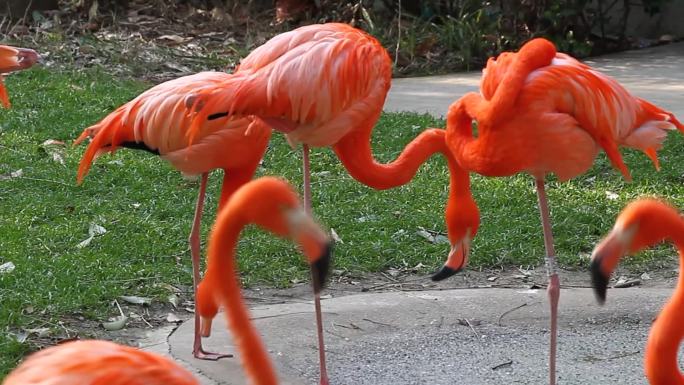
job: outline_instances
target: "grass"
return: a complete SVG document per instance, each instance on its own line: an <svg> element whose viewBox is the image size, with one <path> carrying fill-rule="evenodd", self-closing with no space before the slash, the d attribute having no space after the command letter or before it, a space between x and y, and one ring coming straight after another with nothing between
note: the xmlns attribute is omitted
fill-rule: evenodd
<svg viewBox="0 0 684 385"><path fill-rule="evenodd" d="M75 186L75 171L84 148L65 147L64 165L54 161L40 146L48 138L70 142L80 131L150 85L117 79L95 69L79 72L52 72L38 68L11 76L8 81L14 109L0 111L0 256L0 264L11 261L17 269L0 275L0 378L30 349L11 338L11 333L47 325L57 327L64 317L76 315L98 322L118 313L111 301L121 295L143 295L163 299L167 292L163 284L190 285L190 263L186 243L197 190L196 182L187 182L164 161L143 152L124 150L98 160L82 186ZM323 223L335 230L344 242L335 249L335 268L356 272L425 265L424 273L435 269L442 263L449 246L442 243L432 244L416 233L419 227L444 233L443 213L448 177L445 163L439 158L426 163L411 185L379 193L352 180L328 148L312 152L313 209ZM656 174L646 157L632 150L623 151L636 183L625 183L602 155L588 174L562 185L552 180L547 184L560 262L567 267L584 267L593 244L610 228L619 209L628 201L643 194L659 194L684 208L682 136L672 132L661 155L663 169ZM508 178L473 177L474 194L481 208L482 226L473 246L470 268L540 264L543 248L532 178L524 175ZM307 277L306 267L292 245L249 228L239 244L240 267L246 283L284 286ZM375 129L373 149L380 161L390 161L426 126L441 126L441 121L415 114L385 114ZM301 155L287 146L281 135L275 135L258 175L279 174L299 186ZM666 246L645 253L631 262L650 267L671 264L673 252ZM220 178L212 174L203 232L207 234L214 216ZM108 231L80 249L76 246L87 237L90 224L102 225ZM22 177L6 178L7 174L22 169Z"/></svg>

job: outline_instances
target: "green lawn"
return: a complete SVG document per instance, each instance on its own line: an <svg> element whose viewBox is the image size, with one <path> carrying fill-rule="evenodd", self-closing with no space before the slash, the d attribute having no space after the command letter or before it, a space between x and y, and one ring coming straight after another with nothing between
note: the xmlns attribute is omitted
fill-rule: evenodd
<svg viewBox="0 0 684 385"><path fill-rule="evenodd" d="M189 285L191 280L187 240L197 189L197 182L187 182L164 161L146 153L126 150L99 159L81 187L75 184L76 167L85 146L65 149L64 165L54 161L40 146L48 138L70 142L80 131L150 85L116 79L101 71L53 73L44 69L36 69L11 76L7 81L14 109L0 111L0 264L10 261L17 267L12 272L0 274L0 378L30 348L13 340L9 334L27 328L57 325L62 316L77 313L89 319L102 320L114 313L111 301L121 295L143 295L163 299L168 293L162 284ZM418 228L444 233L443 209L449 179L444 161L435 158L425 165L411 185L380 193L352 181L328 148L312 152L313 209L322 222L334 229L344 242L336 246L334 268L353 272L372 271L423 264L425 274L439 267L447 253L448 244L433 244L417 234ZM627 201L643 194L660 194L684 208L683 140L677 132L672 133L661 156L663 171L656 173L645 156L632 150L623 150L636 182L626 184L602 156L589 174L565 184L547 183L560 262L567 267L585 266L593 244L610 228L617 212ZM533 183L529 175L502 179L473 178L473 189L482 213L482 225L473 246L470 268L515 265L539 265L544 254ZM245 233L240 245L240 265L246 283L284 286L307 277L306 267L292 245L251 229ZM375 129L375 153L381 161L393 160L407 142L427 126L442 125L440 120L413 114L385 114ZM301 155L287 146L281 135L275 134L259 175L281 175L299 186ZM220 180L217 173L212 174L203 233L208 231L213 220ZM671 249L662 247L632 261L651 265L673 261ZM77 245L87 238L90 224L100 225L108 231L80 249ZM7 176L21 169L21 177Z"/></svg>

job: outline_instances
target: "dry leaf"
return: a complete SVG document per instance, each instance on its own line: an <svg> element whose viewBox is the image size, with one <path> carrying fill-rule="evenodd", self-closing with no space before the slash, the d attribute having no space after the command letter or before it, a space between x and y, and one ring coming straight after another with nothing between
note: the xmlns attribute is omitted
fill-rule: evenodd
<svg viewBox="0 0 684 385"><path fill-rule="evenodd" d="M120 296L119 298L126 302L133 304L140 305L150 305L152 304L152 300L151 298L135 296Z"/></svg>
<svg viewBox="0 0 684 385"><path fill-rule="evenodd" d="M66 144L64 142L50 139L42 143L40 147L47 154L52 158L52 160L63 165L65 164L64 157Z"/></svg>
<svg viewBox="0 0 684 385"><path fill-rule="evenodd" d="M0 265L0 274L5 274L10 273L15 270L16 267L14 263L10 261Z"/></svg>
<svg viewBox="0 0 684 385"><path fill-rule="evenodd" d="M183 321L177 316L173 313L168 313L166 320L167 322L172 323L179 323Z"/></svg>
<svg viewBox="0 0 684 385"><path fill-rule="evenodd" d="M21 169L5 174L1 174L0 176L0 180L6 180L15 178L19 178L23 176L23 169Z"/></svg>
<svg viewBox="0 0 684 385"><path fill-rule="evenodd" d="M343 241L336 232L333 228L330 229L331 233L331 236L336 243L338 243L343 244L344 242Z"/></svg>
<svg viewBox="0 0 684 385"><path fill-rule="evenodd" d="M180 301L179 297L175 294L172 294L168 296L168 302L171 303L174 308L177 308L180 302Z"/></svg>
<svg viewBox="0 0 684 385"><path fill-rule="evenodd" d="M111 331L115 331L120 330L124 328L128 319L128 317L122 315L115 318L113 321L109 322L103 322L102 325L106 330Z"/></svg>
<svg viewBox="0 0 684 385"><path fill-rule="evenodd" d="M615 193L610 191L606 191L605 193L607 198L610 200L615 200L619 198L619 195Z"/></svg>

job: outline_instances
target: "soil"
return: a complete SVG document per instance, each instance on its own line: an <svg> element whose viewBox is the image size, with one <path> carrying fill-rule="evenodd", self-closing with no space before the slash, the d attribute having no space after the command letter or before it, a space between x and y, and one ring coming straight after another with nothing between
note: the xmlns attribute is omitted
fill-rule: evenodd
<svg viewBox="0 0 684 385"><path fill-rule="evenodd" d="M530 270L518 268L496 269L484 269L477 271L465 271L441 282L430 281L430 276L392 271L392 273L334 274L323 295L336 297L371 292L435 290L478 288L518 288L525 289L546 287L546 270L542 267ZM193 317L194 304L187 288L181 288L185 294L180 295L177 308L169 303L155 302L148 306L120 303L124 313L130 315L126 328L116 331L107 331L98 323L75 314L65 318L61 326L65 332L60 338L32 338L31 342L39 347L74 338L94 338L111 340L134 346L147 347L161 342L179 324ZM311 292L308 283L300 283L288 288L276 288L265 286L260 286L243 289L243 295L249 306L311 301ZM620 282L623 287L638 285L647 288L661 288L674 287L679 271L675 266L652 271L644 272L621 269L614 275L613 284ZM561 288L591 288L590 278L587 271L560 270Z"/></svg>

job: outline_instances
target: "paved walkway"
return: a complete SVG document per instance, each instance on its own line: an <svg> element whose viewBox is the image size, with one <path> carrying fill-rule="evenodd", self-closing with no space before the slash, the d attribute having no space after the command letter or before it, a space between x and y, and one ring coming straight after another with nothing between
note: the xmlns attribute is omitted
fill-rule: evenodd
<svg viewBox="0 0 684 385"><path fill-rule="evenodd" d="M386 293L355 295L324 300L325 326L331 383L335 385L372 384L376 385L417 384L542 384L546 382L547 324L545 292L520 289L467 289L462 290ZM642 372L643 347L652 318L672 290L670 289L611 289L607 307L598 307L588 289L564 290L561 299L561 328L559 344L559 384L607 384L617 380L627 384L646 384ZM594 59L588 63L615 77L631 91L684 117L684 42L640 51L622 53ZM300 303L256 307L251 312L285 384L316 384L317 356L311 303ZM451 102L464 93L477 89L479 72L435 77L399 79L394 82L386 107L387 111L417 111L443 116ZM246 384L236 358L209 363L190 358L192 323L184 323L169 337L157 335L156 350L166 352L201 373L206 384ZM218 351L234 350L219 316L207 346Z"/></svg>

